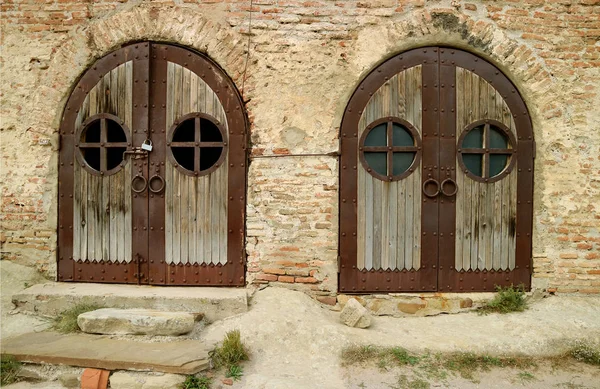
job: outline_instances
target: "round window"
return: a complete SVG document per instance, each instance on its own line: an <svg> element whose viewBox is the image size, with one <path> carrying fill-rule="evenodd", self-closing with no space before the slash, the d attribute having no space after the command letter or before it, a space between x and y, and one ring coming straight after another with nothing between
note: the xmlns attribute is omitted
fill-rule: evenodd
<svg viewBox="0 0 600 389"><path fill-rule="evenodd" d="M499 180L510 173L516 160L515 156L516 152L514 146L516 143L514 136L504 124L493 120L485 120L476 122L468 126L461 135L458 141L458 161L464 172L471 178L477 181L484 182L493 182Z"/></svg>
<svg viewBox="0 0 600 389"><path fill-rule="evenodd" d="M414 127L403 119L392 117L380 119L368 125L362 135L359 144L360 159L363 166L372 176L385 181L395 181L406 177L412 173L419 162L421 154L421 141L418 133Z"/></svg>
<svg viewBox="0 0 600 389"><path fill-rule="evenodd" d="M109 175L117 173L125 164L124 153L131 145L129 137L130 131L125 125L123 121L116 116L104 113L92 116L83 123L80 130L77 135L75 147L79 150L76 154L78 160L85 169L91 173L99 175Z"/></svg>
<svg viewBox="0 0 600 389"><path fill-rule="evenodd" d="M225 130L218 120L208 115L199 113L192 113L182 117L175 121L169 133L167 144L169 147L169 157L174 166L183 173L189 175L198 176L210 174L222 164L226 155L227 143Z"/></svg>

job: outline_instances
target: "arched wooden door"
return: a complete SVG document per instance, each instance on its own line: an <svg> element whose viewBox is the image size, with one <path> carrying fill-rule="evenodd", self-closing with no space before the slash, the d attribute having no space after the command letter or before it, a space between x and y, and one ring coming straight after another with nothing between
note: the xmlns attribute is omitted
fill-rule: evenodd
<svg viewBox="0 0 600 389"><path fill-rule="evenodd" d="M493 65L470 53L450 48L425 47L400 54L384 62L364 79L349 101L341 126L340 287L342 293L449 291L493 291L496 286L523 284L530 287L534 143L531 122L525 104L513 84Z"/></svg>
<svg viewBox="0 0 600 389"><path fill-rule="evenodd" d="M203 55L175 46L141 41L122 48L97 61L80 79L67 103L60 129L58 277L60 281L99 282L169 285L244 285L244 256L243 252L246 184L246 121L242 102L233 83L217 65Z"/></svg>

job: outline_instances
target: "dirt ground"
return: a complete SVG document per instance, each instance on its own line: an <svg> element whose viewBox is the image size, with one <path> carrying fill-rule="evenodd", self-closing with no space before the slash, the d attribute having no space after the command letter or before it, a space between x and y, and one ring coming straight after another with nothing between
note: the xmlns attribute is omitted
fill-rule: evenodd
<svg viewBox="0 0 600 389"><path fill-rule="evenodd" d="M243 376L230 387L221 383L222 374L216 374L212 388L257 389L307 388L330 389L353 388L408 388L412 389L443 388L600 388L600 369L583 365L572 366L565 370L555 370L548 364L531 371L499 369L477 374L473 381L450 375L442 379L432 379L422 375L417 368L398 368L383 370L376 366L358 366L342 367L340 356L343 348L352 345L400 346L414 353L467 352L495 355L508 355L519 354L539 357L558 354L578 338L600 343L600 296L550 296L535 302L524 312L504 315L494 314L482 316L474 312L430 317L410 318L375 317L369 329L349 328L339 322L339 314L302 293L280 288L269 287L253 295L249 312L212 323L190 335L211 345L221 341L228 330L239 329L251 353L251 360L243 364ZM44 330L48 321L20 314L12 314L9 293L14 293L24 286L22 269L13 264L8 266L2 265L2 337L13 336L24 332ZM13 389L61 388L59 382L38 384L20 383L6 387ZM156 341L160 339L142 339L142 341Z"/></svg>

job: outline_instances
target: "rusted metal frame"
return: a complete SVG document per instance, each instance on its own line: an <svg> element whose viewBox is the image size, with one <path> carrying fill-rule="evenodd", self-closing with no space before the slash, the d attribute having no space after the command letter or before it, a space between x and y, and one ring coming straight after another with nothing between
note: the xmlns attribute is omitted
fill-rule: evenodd
<svg viewBox="0 0 600 389"><path fill-rule="evenodd" d="M192 112L181 117L175 120L168 132L167 143L168 148L167 155L169 160L177 170L186 175L191 176L201 176L208 175L215 171L222 165L227 154L228 143L227 142L228 137L225 129L217 119L210 115L198 112ZM191 118L195 119L195 142L172 142L174 134L180 123ZM194 154L194 162L195 170L191 171L181 166L177 161L173 153L172 147L195 147ZM201 135L200 120L205 119L210 121L217 127L221 134L223 142L201 142ZM210 167L204 170L200 170L201 147L222 147L221 153L219 159ZM198 133L196 138L196 132Z"/></svg>
<svg viewBox="0 0 600 389"><path fill-rule="evenodd" d="M393 179L393 124L391 121L388 121L386 128L387 142L388 150L386 151L387 155L387 172L388 178Z"/></svg>
<svg viewBox="0 0 600 389"><path fill-rule="evenodd" d="M155 44L159 49L163 47L167 49L163 51L163 58L187 68L201 77L215 92L224 107L228 123L229 136L223 138L227 145L229 156L228 193L228 244L227 261L226 265L169 266L169 271L175 271L169 276L176 280L172 284L187 285L198 276L198 284L194 280L192 284L201 285L224 286L245 286L245 254L244 250L245 230L245 215L247 172L247 132L248 124L243 103L237 89L229 77L213 62L201 54L179 47Z"/></svg>
<svg viewBox="0 0 600 389"><path fill-rule="evenodd" d="M383 152L387 153L400 152L418 152L418 147L402 146L364 146L363 149L364 152Z"/></svg>
<svg viewBox="0 0 600 389"><path fill-rule="evenodd" d="M201 142L201 120L198 116L194 120L194 125L195 129L194 132L194 136L195 142ZM194 170L198 172L200 171L201 166L200 162L201 156L201 151L200 147L198 147L194 149Z"/></svg>
<svg viewBox="0 0 600 389"><path fill-rule="evenodd" d="M533 201L533 163L534 147L533 130L530 116L524 101L513 83L493 65L469 53L453 49L446 49L447 54L444 59L452 64L472 71L490 83L500 94L507 104L515 122L517 134L517 139L513 144L516 148L517 187L516 266L513 271L476 271L460 272L461 276L467 278L477 277L484 283L478 287L473 284L470 291L493 291L495 285L505 286L522 283L528 291L531 287L532 255ZM514 155L510 159L516 159Z"/></svg>
<svg viewBox="0 0 600 389"><path fill-rule="evenodd" d="M130 150L131 140L130 131L122 119L114 115L106 113L100 113L87 118L82 124L80 128L75 130L75 136L74 140L75 144L75 148L79 149L86 148L100 148L101 153L107 154L101 150L105 147L124 147ZM101 133L102 131L102 122L106 127L106 120L109 119L119 124L122 128L127 142L122 142L110 143L101 141L97 143L93 143L81 142L81 138L84 132L91 123L100 120L101 122ZM106 176L114 174L121 170L126 165L127 161L123 160L118 166L110 170L102 169L99 171L93 168L88 164L80 150L75 152L75 157L82 167L89 173L99 176ZM119 64L114 67L120 66ZM111 70L110 68L107 72Z"/></svg>
<svg viewBox="0 0 600 389"><path fill-rule="evenodd" d="M149 78L151 87L149 91L149 134L153 144L153 149L148 158L148 176L165 175L167 134L166 130L167 76L167 60L165 60L162 46L151 42L151 47L149 67ZM148 192L148 217L149 221L148 236L149 284L170 285L170 278L166 271L165 244L165 192L158 194Z"/></svg>
<svg viewBox="0 0 600 389"><path fill-rule="evenodd" d="M457 145L456 138L457 134L456 121L456 67L444 61L445 49L440 47L440 56L439 93L440 105L439 156L440 194L438 198L439 202L439 258L438 291L461 291L460 281L450 276L456 273L454 266L456 254L455 250L456 212L456 191L464 189L455 187L455 191L448 197L448 192L444 191L444 183L451 182L456 186L456 153Z"/></svg>
<svg viewBox="0 0 600 389"><path fill-rule="evenodd" d="M73 184L75 156L75 145L79 139L75 139L75 132L81 129L75 128L76 119L87 94L106 73L122 64L143 54L140 50L141 45L132 45L115 51L98 60L91 68L86 71L75 86L68 100L60 124L61 149L59 155L59 172L58 239L57 251L58 263L58 281L98 281L102 275L95 280L89 280L89 275L102 274L102 270L109 271L110 262L95 263L88 261L73 261L73 254Z"/></svg>
<svg viewBox="0 0 600 389"><path fill-rule="evenodd" d="M490 143L488 139L481 149L475 148L469 148L463 149L458 146L456 156L460 169L471 179L475 181L487 183L492 183L500 180L507 176L512 171L516 164L516 159L513 155L518 153L517 141L511 131L502 123L495 120L487 119L485 120L480 120L470 124L461 134L458 140L458 145L462 145L464 139L470 131L482 125L487 126L492 125L503 133L508 139L509 145L513 147L512 149L491 149L485 146ZM489 177L489 172L482 171L484 177L477 176L468 169L464 163L462 156L464 154L482 154L485 158L489 158L489 154L506 154L511 156L507 165L501 173L493 177Z"/></svg>
<svg viewBox="0 0 600 389"><path fill-rule="evenodd" d="M339 257L340 255L339 291L343 293L361 293L384 292L417 291L435 290L435 271L430 267L417 271L399 270L360 271L356 268L357 238L357 170L359 163L358 143L358 124L363 110L372 95L388 80L400 71L422 64L426 61L432 64L437 58L430 48L421 48L406 52L391 58L372 71L359 85L350 99L343 116L340 128L340 147L341 151L340 162L341 167L340 180Z"/></svg>
<svg viewBox="0 0 600 389"><path fill-rule="evenodd" d="M133 113L132 117L133 123L133 145L142 145L149 136L150 130L149 126L150 92L150 68L151 48L149 42L144 42L141 46L144 54L136 58L133 63ZM138 266L138 284L148 284L150 276L149 239L148 233L149 221L148 192L144 190L141 194L132 193L132 257ZM136 159L132 157L131 162L132 175L139 174L146 180L146 186L150 175L148 158Z"/></svg>
<svg viewBox="0 0 600 389"><path fill-rule="evenodd" d="M101 121L100 142L101 146L100 153L100 171L102 175L107 169L107 151L104 145L107 141L107 127L106 118L102 118Z"/></svg>
<svg viewBox="0 0 600 389"><path fill-rule="evenodd" d="M385 117L374 121L367 126L360 137L359 144L359 160L366 171L373 176L383 181L396 181L408 177L415 169L418 165L421 159L421 138L415 128L410 123L403 119L396 117ZM388 175L382 175L371 169L366 160L364 153L370 151L384 152L388 153L387 158L388 167L393 159L393 152L397 151L404 152L416 152L413 161L406 171L398 175L391 175L388 169ZM366 138L371 130L382 123L387 123L386 132L393 123L397 123L401 125L409 131L414 141L415 146L411 147L391 146L392 139L386 134L388 145L384 147L370 146L364 146Z"/></svg>

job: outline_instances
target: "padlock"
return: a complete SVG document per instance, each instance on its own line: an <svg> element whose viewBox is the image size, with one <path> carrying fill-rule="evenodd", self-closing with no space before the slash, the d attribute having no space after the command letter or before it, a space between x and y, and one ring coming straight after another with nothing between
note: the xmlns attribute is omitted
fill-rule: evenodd
<svg viewBox="0 0 600 389"><path fill-rule="evenodd" d="M152 151L153 145L152 146L152 141L149 139L147 139L142 143L141 148L144 150L148 151Z"/></svg>

